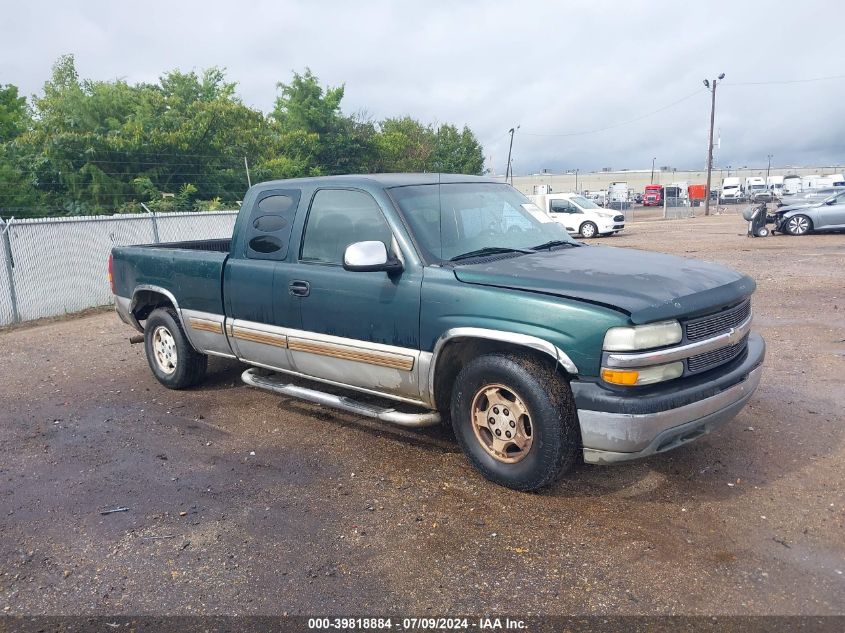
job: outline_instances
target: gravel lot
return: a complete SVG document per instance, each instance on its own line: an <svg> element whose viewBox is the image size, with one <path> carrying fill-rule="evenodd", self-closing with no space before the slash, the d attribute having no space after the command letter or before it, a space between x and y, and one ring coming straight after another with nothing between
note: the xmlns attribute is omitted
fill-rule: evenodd
<svg viewBox="0 0 845 633"><path fill-rule="evenodd" d="M214 359L206 385L188 392L169 392L153 380L140 347L127 344L130 331L111 311L0 333L0 609L7 614L458 614L842 614L845 610L845 459L843 417L845 361L845 234L747 239L743 220L734 215L633 223L624 234L597 243L649 249L723 262L756 278L755 322L769 344L765 375L757 395L732 424L681 449L634 464L612 467L584 466L543 494L519 494L488 483L473 471L446 429L407 431L244 387L239 380L242 365ZM129 510L102 516L101 511L119 507Z"/></svg>

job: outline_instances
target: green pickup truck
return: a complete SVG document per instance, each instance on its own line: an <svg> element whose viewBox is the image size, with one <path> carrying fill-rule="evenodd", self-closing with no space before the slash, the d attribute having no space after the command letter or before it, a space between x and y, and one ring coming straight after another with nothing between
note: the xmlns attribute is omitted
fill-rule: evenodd
<svg viewBox="0 0 845 633"><path fill-rule="evenodd" d="M751 397L759 383L765 351L764 340L750 329L753 279L720 265L644 251L581 244L513 187L481 177L430 174L391 174L282 180L254 185L247 193L230 239L113 248L108 268L120 318L143 333L148 364L159 383L177 390L202 382L209 354L237 359L251 366L241 377L249 385L401 425L419 427L450 420L459 444L478 470L490 480L518 490L534 490L550 484L580 458L589 463L612 464L669 450L703 435L733 418ZM287 375L309 380L291 383Z"/></svg>

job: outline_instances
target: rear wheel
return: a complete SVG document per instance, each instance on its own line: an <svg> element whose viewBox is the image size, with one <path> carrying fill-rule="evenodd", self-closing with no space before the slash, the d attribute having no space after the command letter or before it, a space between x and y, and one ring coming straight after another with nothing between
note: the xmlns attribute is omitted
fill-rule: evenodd
<svg viewBox="0 0 845 633"><path fill-rule="evenodd" d="M597 229L597 225L591 221L587 221L582 224L580 228L580 232L581 236L587 239L592 238L596 236L598 231Z"/></svg>
<svg viewBox="0 0 845 633"><path fill-rule="evenodd" d="M756 233L757 237L765 237L769 235L769 229L766 227L760 227L762 228L758 228Z"/></svg>
<svg viewBox="0 0 845 633"><path fill-rule="evenodd" d="M154 375L159 382L170 389L184 389L200 383L204 378L207 367L207 356L199 353L189 343L175 311L171 308L158 308L152 312L146 320L144 342L148 363Z"/></svg>
<svg viewBox="0 0 845 633"><path fill-rule="evenodd" d="M491 481L516 490L531 491L550 485L576 462L580 445L580 434L573 398L568 384L544 363L530 356L491 354L479 357L469 362L458 375L452 395L451 416L454 432L464 452L480 472Z"/></svg>
<svg viewBox="0 0 845 633"><path fill-rule="evenodd" d="M812 230L812 222L809 217L799 214L788 218L785 224L785 232L791 235L796 236L803 235Z"/></svg>

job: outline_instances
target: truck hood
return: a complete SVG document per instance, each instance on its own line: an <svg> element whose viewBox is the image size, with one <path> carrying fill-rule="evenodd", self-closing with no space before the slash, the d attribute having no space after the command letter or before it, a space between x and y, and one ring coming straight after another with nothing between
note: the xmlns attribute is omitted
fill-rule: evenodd
<svg viewBox="0 0 845 633"><path fill-rule="evenodd" d="M755 291L756 285L753 279L721 265L646 251L600 246L580 246L475 264L462 264L454 269L457 279L465 283L514 289L585 301L617 309L629 315L633 323L638 324L711 312L722 306L738 302Z"/></svg>

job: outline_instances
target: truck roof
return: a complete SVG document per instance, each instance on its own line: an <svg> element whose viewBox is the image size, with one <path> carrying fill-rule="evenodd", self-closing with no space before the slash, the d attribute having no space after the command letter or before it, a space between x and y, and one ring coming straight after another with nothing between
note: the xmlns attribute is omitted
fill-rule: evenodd
<svg viewBox="0 0 845 633"><path fill-rule="evenodd" d="M306 186L322 185L371 187L375 185L385 188L414 185L436 184L440 183L447 184L473 182L496 183L501 184L500 181L481 176L454 174L424 173L382 173L380 174L371 174L324 176L267 181L255 184L252 189L257 190L274 189L287 186Z"/></svg>

